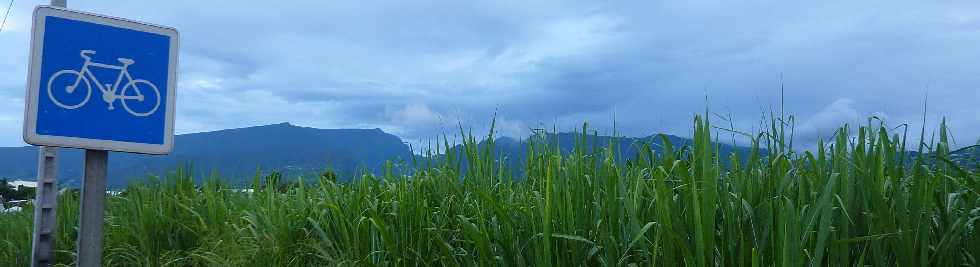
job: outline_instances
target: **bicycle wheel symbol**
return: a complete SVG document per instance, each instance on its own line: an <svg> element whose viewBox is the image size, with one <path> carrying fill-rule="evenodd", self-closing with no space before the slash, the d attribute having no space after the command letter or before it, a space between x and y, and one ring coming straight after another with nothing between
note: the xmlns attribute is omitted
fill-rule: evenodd
<svg viewBox="0 0 980 267"><path fill-rule="evenodd" d="M131 114L135 116L148 116L156 111L159 107L161 100L160 93L156 86L146 80L139 79L132 81L123 88L120 94L123 107ZM130 91L139 97L127 97ZM148 109L146 103L152 103Z"/></svg>
<svg viewBox="0 0 980 267"><path fill-rule="evenodd" d="M81 73L74 70L61 70L53 75L49 80L47 86L48 95L52 102L58 106L69 110L79 108L87 103L91 96L92 90L89 81L83 77L80 78ZM83 96L81 101L73 100L79 96ZM56 95L61 96L56 98Z"/></svg>

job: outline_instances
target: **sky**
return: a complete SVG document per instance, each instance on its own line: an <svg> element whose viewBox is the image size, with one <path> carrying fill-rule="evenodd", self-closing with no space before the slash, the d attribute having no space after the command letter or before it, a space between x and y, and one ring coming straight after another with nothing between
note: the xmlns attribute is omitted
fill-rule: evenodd
<svg viewBox="0 0 980 267"><path fill-rule="evenodd" d="M925 113L927 138L945 116L958 147L977 143L980 139L980 1L822 1L812 4L789 1L579 1L138 1L68 0L69 8L175 27L181 33L175 130L179 134L286 122L318 128L379 128L417 145L444 134L458 134L460 126L485 135L493 117L500 136L525 137L534 127L573 132L586 122L603 134L642 136L659 133L691 136L694 115L709 111L712 123L756 134L771 111L794 115L796 143L809 144L830 136L841 123L866 124L871 116L883 119L891 129L905 123L916 138ZM0 146L23 146L21 135L32 8L47 1L16 0L0 37ZM3 10L8 0L0 0Z"/></svg>

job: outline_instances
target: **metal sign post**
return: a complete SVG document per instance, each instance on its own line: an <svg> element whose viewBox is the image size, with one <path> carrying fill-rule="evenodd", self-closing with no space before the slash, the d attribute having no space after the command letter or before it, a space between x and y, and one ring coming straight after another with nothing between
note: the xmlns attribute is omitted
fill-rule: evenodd
<svg viewBox="0 0 980 267"><path fill-rule="evenodd" d="M135 21L66 9L66 0L52 0L52 6L38 6L34 11L24 126L24 141L40 147L38 178L39 185L32 259L32 266L49 266L53 260L56 197L56 147L85 148L84 176L82 182L77 257L78 267L101 266L108 150L149 154L169 154L173 147L173 137L178 39L177 29ZM109 71L114 76L106 77Z"/></svg>
<svg viewBox="0 0 980 267"><path fill-rule="evenodd" d="M101 266L102 254L102 231L104 220L104 207L106 184L107 151L103 150L95 150L87 149L85 153L84 173L81 203L77 253L78 259L78 266L82 267L89 266Z"/></svg>
<svg viewBox="0 0 980 267"><path fill-rule="evenodd" d="M51 266L53 261L57 223L56 218L57 200L57 182L56 178L57 164L57 148L53 147L42 147L38 149L39 153L35 207L34 227L33 234L31 266L39 267L42 266Z"/></svg>
<svg viewBox="0 0 980 267"><path fill-rule="evenodd" d="M58 201L57 175L57 148L53 147L41 146L38 150L39 158L38 156L37 182L35 206L34 227L32 235L32 243L31 266L36 267L47 266L51 266L54 260L54 253L57 224L56 213ZM67 0L51 0L51 5L64 8L67 4Z"/></svg>

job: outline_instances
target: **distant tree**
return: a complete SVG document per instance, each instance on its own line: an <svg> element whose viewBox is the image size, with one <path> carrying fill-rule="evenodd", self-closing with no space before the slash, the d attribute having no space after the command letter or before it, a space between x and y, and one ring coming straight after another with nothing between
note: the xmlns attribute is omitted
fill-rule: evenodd
<svg viewBox="0 0 980 267"><path fill-rule="evenodd" d="M36 188L32 187L26 187L22 185L20 185L16 191L19 198L23 200L28 199L34 199L36 195Z"/></svg>
<svg viewBox="0 0 980 267"><path fill-rule="evenodd" d="M1 197L6 200L6 199L10 199L12 195L14 192L14 188L9 184L8 180L4 178L5 179L0 179L0 197Z"/></svg>
<svg viewBox="0 0 980 267"><path fill-rule="evenodd" d="M0 179L0 196L4 201L15 200L20 200L33 199L36 193L36 188L26 187L22 185L15 188L9 184L8 179Z"/></svg>
<svg viewBox="0 0 980 267"><path fill-rule="evenodd" d="M327 180L333 182L337 182L338 175L333 171L331 170L325 170L327 171L323 171L320 175L320 179Z"/></svg>

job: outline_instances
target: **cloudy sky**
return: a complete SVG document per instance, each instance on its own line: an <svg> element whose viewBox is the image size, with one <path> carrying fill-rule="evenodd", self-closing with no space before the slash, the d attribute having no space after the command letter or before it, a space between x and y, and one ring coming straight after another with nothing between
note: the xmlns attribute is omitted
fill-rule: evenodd
<svg viewBox="0 0 980 267"><path fill-rule="evenodd" d="M779 108L781 80L785 87L785 111L796 116L797 142L806 143L830 134L839 123L859 123L874 115L883 118L892 126L908 123L917 133L928 91L927 129L932 130L943 116L949 121L958 146L976 143L980 134L980 2L820 1L818 5L803 6L785 1L676 1L669 3L643 1L145 1L69 0L69 8L146 21L178 28L181 40L176 132L186 133L284 122L322 128L380 128L415 143L445 133L456 133L459 124L484 134L493 114L497 114L498 129L505 135L523 136L532 128L572 130L585 121L610 134L614 126L623 135L642 136L657 132L690 135L694 114L708 109L733 119L737 129L754 132L765 114ZM0 37L0 146L22 146L21 135L31 9L46 1L16 0ZM729 124L714 116L715 124Z"/></svg>

